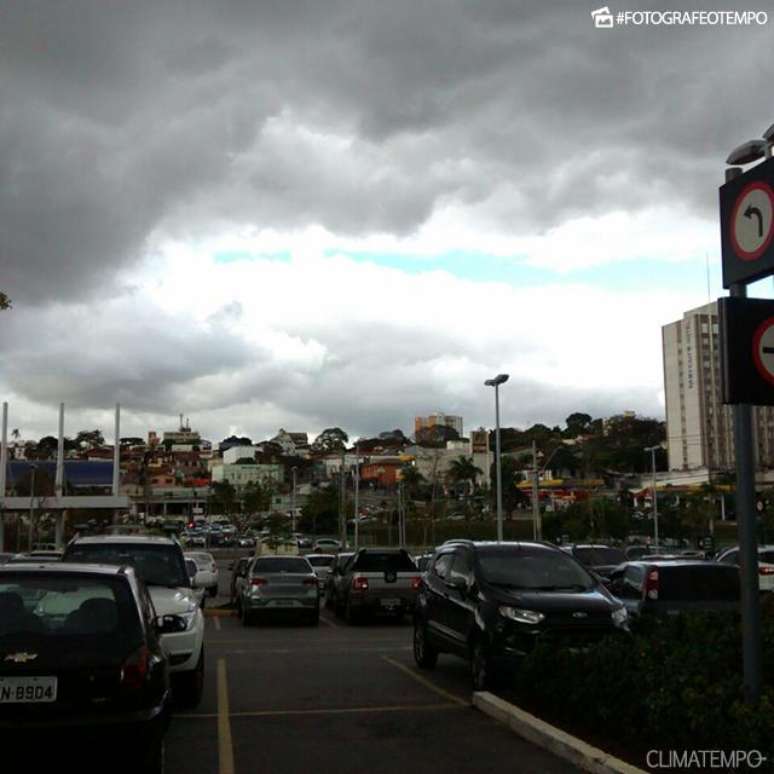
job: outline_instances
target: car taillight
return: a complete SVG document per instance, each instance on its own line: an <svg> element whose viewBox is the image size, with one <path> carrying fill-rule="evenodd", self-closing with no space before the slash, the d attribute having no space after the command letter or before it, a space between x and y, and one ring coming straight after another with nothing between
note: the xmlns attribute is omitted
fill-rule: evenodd
<svg viewBox="0 0 774 774"><path fill-rule="evenodd" d="M266 585L267 581L265 578L255 577L253 578L252 578L250 582L251 586L259 586Z"/></svg>
<svg viewBox="0 0 774 774"><path fill-rule="evenodd" d="M357 576L353 578L352 585L352 589L363 591L368 590L369 586L368 579L364 577Z"/></svg>
<svg viewBox="0 0 774 774"><path fill-rule="evenodd" d="M415 577L411 579L411 586L412 590L418 590L420 589L422 585L422 581L421 577Z"/></svg>
<svg viewBox="0 0 774 774"><path fill-rule="evenodd" d="M646 576L644 591L645 597L654 600L658 599L659 583L659 573L657 569L655 569L648 572Z"/></svg>
<svg viewBox="0 0 774 774"><path fill-rule="evenodd" d="M134 690L141 689L149 672L149 649L145 646L143 646L130 655L124 663L121 672L121 684L125 687Z"/></svg>
<svg viewBox="0 0 774 774"><path fill-rule="evenodd" d="M774 566L759 566L759 575L769 576L770 575L774 575Z"/></svg>

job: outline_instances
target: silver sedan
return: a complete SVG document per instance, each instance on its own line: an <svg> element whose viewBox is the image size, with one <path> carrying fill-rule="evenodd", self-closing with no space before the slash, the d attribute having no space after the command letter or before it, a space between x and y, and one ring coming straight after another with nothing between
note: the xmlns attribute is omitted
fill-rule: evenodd
<svg viewBox="0 0 774 774"><path fill-rule="evenodd" d="M302 617L312 625L319 624L319 602L320 596L318 579L310 563L305 557L283 556L263 556L253 560L248 569L238 600L238 608L243 624L248 627L258 616L262 618L272 614L294 614Z"/></svg>

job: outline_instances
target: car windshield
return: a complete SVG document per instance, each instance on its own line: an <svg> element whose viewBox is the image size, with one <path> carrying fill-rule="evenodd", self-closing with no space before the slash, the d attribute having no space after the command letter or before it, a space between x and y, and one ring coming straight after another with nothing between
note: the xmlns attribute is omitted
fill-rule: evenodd
<svg viewBox="0 0 774 774"><path fill-rule="evenodd" d="M306 559L298 558L264 558L256 561L253 567L253 573L269 574L276 573L309 574L311 571L309 563Z"/></svg>
<svg viewBox="0 0 774 774"><path fill-rule="evenodd" d="M366 551L359 556L354 565L353 569L357 571L374 572L389 572L412 571L417 569L415 564L408 553L401 551L384 552Z"/></svg>
<svg viewBox="0 0 774 774"><path fill-rule="evenodd" d="M133 566L140 577L149 585L173 587L189 587L190 583L181 551L176 545L165 545L122 543L77 543L66 550L66 561Z"/></svg>
<svg viewBox="0 0 774 774"><path fill-rule="evenodd" d="M595 586L594 580L585 569L563 551L531 547L502 546L483 549L479 550L479 562L483 579L491 584L510 588L540 590L589 590Z"/></svg>
<svg viewBox="0 0 774 774"><path fill-rule="evenodd" d="M141 635L140 624L128 585L107 579L86 579L70 576L39 575L35 574L0 576L0 642L7 639L36 636L85 638L94 637L121 639Z"/></svg>
<svg viewBox="0 0 774 774"><path fill-rule="evenodd" d="M615 565L623 563L626 559L625 553L620 549L608 547L581 547L574 550L574 556L582 563L587 566L606 565Z"/></svg>

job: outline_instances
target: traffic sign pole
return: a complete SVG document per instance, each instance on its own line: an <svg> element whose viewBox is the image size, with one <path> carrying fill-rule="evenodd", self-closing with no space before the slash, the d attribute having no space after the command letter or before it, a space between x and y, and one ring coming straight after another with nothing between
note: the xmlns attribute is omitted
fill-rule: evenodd
<svg viewBox="0 0 774 774"><path fill-rule="evenodd" d="M736 504L740 567L744 692L746 703L757 704L760 698L762 689L762 655L757 533L757 516L755 506L755 477L752 420L752 408L749 403L733 405L734 435L736 455ZM746 284L734 283L729 288L731 297L743 298L747 297ZM726 175L727 182L739 176L740 170L731 168Z"/></svg>

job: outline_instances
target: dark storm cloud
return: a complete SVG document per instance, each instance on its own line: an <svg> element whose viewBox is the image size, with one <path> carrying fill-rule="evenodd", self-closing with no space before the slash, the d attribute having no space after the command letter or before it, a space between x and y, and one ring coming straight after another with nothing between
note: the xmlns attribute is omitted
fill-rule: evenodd
<svg viewBox="0 0 774 774"><path fill-rule="evenodd" d="M204 231L212 218L279 227L319 222L338 233L412 232L441 201L484 202L504 183L514 191L490 213L506 229L538 231L572 216L679 200L711 217L723 159L730 146L765 127L770 119L765 98L772 75L768 28L654 28L595 30L588 9L577 3L434 2L247 2L213 3L17 0L3 5L0 25L0 284L20 302L90 296L141 255L154 227ZM351 150L332 151L323 139L332 132L350 140ZM320 142L288 130L295 125L320 134Z"/></svg>

